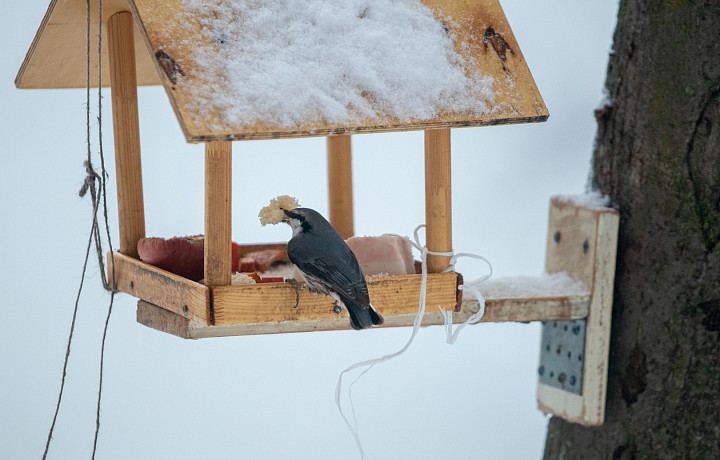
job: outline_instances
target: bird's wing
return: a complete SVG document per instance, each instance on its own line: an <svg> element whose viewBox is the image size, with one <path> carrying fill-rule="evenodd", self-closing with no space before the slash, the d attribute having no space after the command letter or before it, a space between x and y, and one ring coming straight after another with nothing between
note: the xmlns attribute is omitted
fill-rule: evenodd
<svg viewBox="0 0 720 460"><path fill-rule="evenodd" d="M313 257L306 253L302 247L294 246L292 251L288 251L289 256L298 269L307 274L324 282L328 288L362 307L369 305L369 298L364 276L353 254L349 248L340 254L334 253L330 256L321 258Z"/></svg>

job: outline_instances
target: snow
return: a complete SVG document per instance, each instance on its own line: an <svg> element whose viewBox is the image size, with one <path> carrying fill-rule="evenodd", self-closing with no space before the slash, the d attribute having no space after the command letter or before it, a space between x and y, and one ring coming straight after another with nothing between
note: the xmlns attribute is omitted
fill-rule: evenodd
<svg viewBox="0 0 720 460"><path fill-rule="evenodd" d="M478 116L493 111L492 78L479 73L475 65L456 52L448 29L433 16L433 12L419 2L407 0L221 0L185 0L185 16L181 21L191 31L199 24L207 44L194 43L195 54L191 75L178 78L178 86L192 95L191 111L206 121L213 118L216 129L253 125L260 122L273 127L292 128L314 123L347 124L372 120L409 122L434 119L445 111Z"/></svg>
<svg viewBox="0 0 720 460"><path fill-rule="evenodd" d="M487 281L480 286L480 290L483 296L487 298L515 298L548 297L575 295L585 295L589 294L589 290L582 282L578 281L571 277L565 272L550 274L545 273L540 276L535 277L529 276L515 276L495 278Z"/></svg>
<svg viewBox="0 0 720 460"><path fill-rule="evenodd" d="M592 191L586 194L570 195L557 195L553 196L554 199L558 199L562 201L567 201L579 206L595 210L605 210L610 207L610 200L609 196L605 195L598 191Z"/></svg>

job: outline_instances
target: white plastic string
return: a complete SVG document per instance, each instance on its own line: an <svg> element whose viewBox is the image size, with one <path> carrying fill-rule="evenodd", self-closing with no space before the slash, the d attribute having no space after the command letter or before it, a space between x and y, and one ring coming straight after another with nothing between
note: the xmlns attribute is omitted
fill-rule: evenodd
<svg viewBox="0 0 720 460"><path fill-rule="evenodd" d="M414 321L412 333L408 341L403 348L398 351L381 357L368 360L357 363L347 368L341 372L336 386L335 397L335 401L339 411L345 423L353 435L361 455L361 459L367 458L362 447L359 435L359 429L353 402L352 401L352 386L367 372L376 365L394 358L402 354L409 348L418 332L420 327L425 310L426 287L427 281L427 254L452 256L452 253L438 253L429 251L426 247L420 247L417 232L422 225L416 228L415 233L416 243L411 242L421 253L422 274L421 281L421 289L419 301L418 312ZM343 411L340 400L341 397L343 376L347 373L362 367L367 367L351 384L349 390L350 409L352 416L352 423Z"/></svg>
<svg viewBox="0 0 720 460"><path fill-rule="evenodd" d="M444 318L444 325L447 335L446 340L448 344L454 344L461 330L468 324L474 324L480 321L484 315L485 311L486 302L484 297L479 290L479 286L490 278L493 272L491 263L485 258L479 255L468 253L459 253L451 257L449 266L445 272L454 270L457 259L461 257L470 257L484 261L488 266L489 272L485 275L474 281L465 283L459 286L458 289L468 292L475 296L479 304L479 309L464 322L457 327L454 333L452 332L453 324L452 320L453 310L445 310L441 307L439 307Z"/></svg>
<svg viewBox="0 0 720 460"><path fill-rule="evenodd" d="M477 286L491 277L492 273L492 267L489 261L481 256L468 253L460 253L456 255L451 252L441 252L429 251L426 246L420 245L418 231L426 225L422 224L414 228L414 242L406 237L393 234L386 234L407 239L413 247L420 251L421 257L421 284L418 309L410 338L403 348L396 352L377 358L366 360L352 365L341 372L336 385L335 396L336 405L346 425L354 437L362 460L367 458L361 443L359 433L359 427L352 398L352 386L366 373L376 365L392 359L404 353L410 347L420 328L426 307L427 271L427 254L451 257L449 267L445 271L452 271L459 257L470 257L482 260L488 264L491 272L475 281L461 285L457 288L471 292L477 298L481 308L457 328L453 335L452 330L452 311L446 311L439 307L444 317L444 321L447 334L447 343L453 344L462 328L467 324L474 324L482 318L485 308L485 300ZM349 386L348 395L352 417L352 422L343 410L341 403L342 383L344 375L349 372L362 367L366 367Z"/></svg>

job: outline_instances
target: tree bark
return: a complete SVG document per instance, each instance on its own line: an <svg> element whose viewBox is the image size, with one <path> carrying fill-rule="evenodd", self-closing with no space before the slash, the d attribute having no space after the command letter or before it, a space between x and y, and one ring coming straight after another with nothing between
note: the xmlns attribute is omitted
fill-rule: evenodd
<svg viewBox="0 0 720 460"><path fill-rule="evenodd" d="M606 85L611 101L596 113L598 128L593 164L592 187L610 196L621 217L615 287L606 414L604 426L584 427L554 417L550 420L544 453L546 459L720 458L720 130L720 2L692 0L655 2L622 0L620 5Z"/></svg>

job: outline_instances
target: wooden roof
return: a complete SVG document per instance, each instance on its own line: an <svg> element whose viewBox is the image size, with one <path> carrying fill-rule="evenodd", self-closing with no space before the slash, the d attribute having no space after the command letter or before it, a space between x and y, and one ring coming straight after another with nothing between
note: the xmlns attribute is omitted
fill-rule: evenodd
<svg viewBox="0 0 720 460"><path fill-rule="evenodd" d="M183 0L104 0L103 5L103 23L116 11L131 10L136 21L136 45L138 85L163 84L188 142L302 137L352 133L400 131L545 121L549 115L498 0L422 0L452 32L456 51L494 79L495 111L478 116L445 111L433 118L410 122L386 117L362 120L355 123L308 123L288 129L259 121L251 125L243 122L232 125L216 123L221 115L199 107L186 85L177 83L184 78L193 79L193 85L217 86L224 83L216 79L203 81L201 74L193 68L194 56L199 48L213 45L198 27L178 27L178 23L186 13ZM86 40L86 3L81 0L53 0L16 78L17 88L85 88ZM93 1L91 50L97 50L97 5ZM107 62L107 40L103 35L103 85L109 85ZM91 52L91 84L97 81L97 56ZM177 62L182 65L176 73L173 68Z"/></svg>
<svg viewBox="0 0 720 460"><path fill-rule="evenodd" d="M15 80L17 88L30 89L86 88L86 79L87 45L86 40L86 2L82 0L52 0ZM135 46L137 54L137 80L139 85L160 85L161 80L157 70L154 57L145 51L145 41L142 33L138 27L135 36ZM91 1L91 73L90 78L91 86L97 87L98 69L97 51L98 47L97 33L98 27L98 1ZM131 10L127 0L103 0L103 26L115 12ZM102 69L103 86L110 86L106 27L103 27Z"/></svg>

